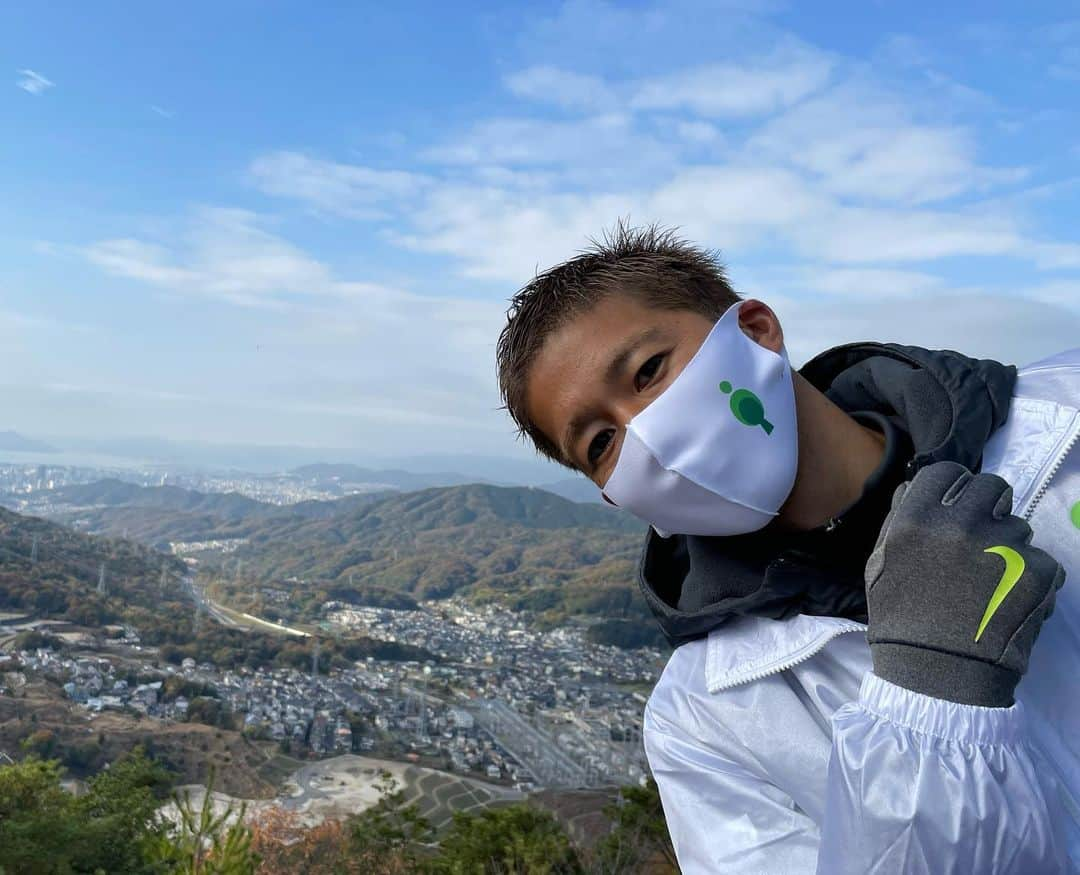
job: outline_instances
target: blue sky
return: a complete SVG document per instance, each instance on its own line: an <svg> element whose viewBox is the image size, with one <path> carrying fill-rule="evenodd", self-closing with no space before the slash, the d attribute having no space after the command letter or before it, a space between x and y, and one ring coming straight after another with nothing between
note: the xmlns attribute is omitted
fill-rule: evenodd
<svg viewBox="0 0 1080 875"><path fill-rule="evenodd" d="M362 448L376 455L440 452L521 453L498 406L491 360L507 297L540 267L558 262L620 218L680 226L690 239L722 250L738 288L775 306L797 361L837 342L868 338L945 346L1022 363L1080 343L1080 23L1072 4L778 3L733 2L609 3L584 1L534 4L52 3L9 7L0 34L0 200L0 426L36 435L152 435L190 440Z"/></svg>

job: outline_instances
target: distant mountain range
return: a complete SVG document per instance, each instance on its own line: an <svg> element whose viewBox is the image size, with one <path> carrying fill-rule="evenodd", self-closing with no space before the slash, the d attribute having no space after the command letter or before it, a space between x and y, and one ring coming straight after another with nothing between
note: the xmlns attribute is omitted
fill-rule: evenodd
<svg viewBox="0 0 1080 875"><path fill-rule="evenodd" d="M0 431L0 451L23 452L54 453L58 452L57 448L45 442L25 437L14 431Z"/></svg>
<svg viewBox="0 0 1080 875"><path fill-rule="evenodd" d="M205 493L173 486L145 487L117 480L103 480L96 483L64 487L47 494L51 519L100 535L130 538L165 551L173 541L246 540L234 553L203 552L200 566L230 583L243 568L238 585L250 594L253 582L296 590L303 604L304 619L314 620L319 604L328 599L404 607L418 600L462 595L479 602L493 601L514 609L535 612L539 622L557 624L573 617L598 619L615 629L610 640L657 643L646 605L636 591L635 576L644 527L637 519L604 504L576 502L540 488L469 483L402 492L401 487L279 507L234 493ZM374 484L366 478L381 472L349 465L312 465L296 472L316 478L338 477L342 484ZM567 493L597 495L595 486L582 478L563 482Z"/></svg>
<svg viewBox="0 0 1080 875"><path fill-rule="evenodd" d="M48 444L37 440L28 451L58 451L79 464L78 457L95 460L94 465L113 457L117 466L150 465L183 468L248 471L263 474L328 463L359 466L366 469L461 478L458 482L488 482L519 485L537 485L560 479L566 473L552 462L525 454L481 455L466 453L442 453L399 457L379 456L358 448L305 447L241 444L219 444L152 437L93 438L65 436L47 436ZM435 483L429 479L426 485L452 485L449 481Z"/></svg>
<svg viewBox="0 0 1080 875"><path fill-rule="evenodd" d="M395 489L406 491L442 486L449 486L477 482L477 478L450 472L424 472L420 473L398 469L372 469L346 463L317 463L292 469L290 475L319 484L334 482L344 488Z"/></svg>
<svg viewBox="0 0 1080 875"><path fill-rule="evenodd" d="M49 494L52 519L98 534L129 537L160 549L167 549L171 541L192 541L246 537L260 520L276 518L321 519L346 513L376 501L387 493L371 492L329 501L307 501L284 506L261 502L237 493L206 493L173 486L146 487L114 479L107 479L93 483L62 487Z"/></svg>
<svg viewBox="0 0 1080 875"><path fill-rule="evenodd" d="M170 542L250 537L264 521L317 520L346 516L392 495L411 494L424 486L433 475L413 475L408 472L376 471L349 465L312 465L291 472L325 485L328 479L335 479L342 488L367 487L373 490L332 500L311 500L289 505L268 504L237 493L207 493L169 485L148 487L113 479L62 487L48 494L52 519L93 533L130 537L164 550ZM574 502L582 493L594 498L599 493L595 486L582 478L553 484L553 488L564 490L565 496L530 487L503 487L541 496L534 503L546 495ZM600 518L612 517L611 509L601 506L584 512L600 511ZM423 486L403 492L413 482ZM458 475L447 474L446 479L458 479Z"/></svg>
<svg viewBox="0 0 1080 875"><path fill-rule="evenodd" d="M496 477L480 477L451 472L406 470L402 469L373 469L350 464L319 463L292 469L289 474L325 487L333 485L343 489L350 488L384 489L393 488L408 492L427 488L482 483L505 486L520 485L534 486L576 502L594 503L602 500L595 484L581 476L540 483L520 483L501 481Z"/></svg>
<svg viewBox="0 0 1080 875"><path fill-rule="evenodd" d="M265 504L236 494L206 494L174 487L142 487L111 479L93 484L63 488L52 494L61 521L87 526L91 532L131 537L164 548L169 542L241 538L248 541L233 554L205 553L200 558L206 567L220 567L230 581L241 566L244 581L298 588L312 604L329 597L362 603L391 604L399 596L407 600L463 595L537 613L547 622L559 623L573 616L598 617L610 621L631 621L640 627L648 613L633 584L644 526L629 515L604 505L578 503L538 488L467 484L405 492L366 493L332 501L313 501L285 507ZM339 474L352 476L356 470L341 468ZM650 637L651 622L639 634Z"/></svg>

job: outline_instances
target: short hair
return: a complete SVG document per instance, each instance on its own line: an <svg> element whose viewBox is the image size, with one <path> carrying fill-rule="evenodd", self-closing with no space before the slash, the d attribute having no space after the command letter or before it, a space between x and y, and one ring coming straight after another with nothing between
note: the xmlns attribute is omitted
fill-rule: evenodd
<svg viewBox="0 0 1080 875"><path fill-rule="evenodd" d="M530 440L540 454L569 468L578 467L564 457L557 442L542 432L530 418L524 401L530 369L548 337L571 319L612 295L627 295L656 308L692 310L716 321L739 297L729 283L719 252L698 247L680 238L675 230L653 225L635 228L622 221L571 260L542 272L512 297L507 312L507 320L497 343L497 372L503 404L517 427L519 436Z"/></svg>

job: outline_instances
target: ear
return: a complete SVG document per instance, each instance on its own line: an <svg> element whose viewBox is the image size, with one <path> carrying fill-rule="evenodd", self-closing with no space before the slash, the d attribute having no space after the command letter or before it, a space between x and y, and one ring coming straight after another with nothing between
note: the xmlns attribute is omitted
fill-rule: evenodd
<svg viewBox="0 0 1080 875"><path fill-rule="evenodd" d="M767 349L776 353L780 352L784 345L783 331L779 321L774 312L763 302L753 299L748 299L742 302L739 314L739 324L742 331L755 342Z"/></svg>

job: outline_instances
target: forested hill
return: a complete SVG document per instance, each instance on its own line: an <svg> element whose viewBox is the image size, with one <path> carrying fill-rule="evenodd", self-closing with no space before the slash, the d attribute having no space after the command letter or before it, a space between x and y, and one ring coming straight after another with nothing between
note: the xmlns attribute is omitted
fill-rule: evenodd
<svg viewBox="0 0 1080 875"><path fill-rule="evenodd" d="M350 579L358 597L371 590L402 592L416 598L442 598L461 593L478 600L496 600L509 607L546 613L553 622L574 614L612 618L644 618L646 611L633 583L644 530L640 521L607 506L578 504L538 489L473 484L391 496L352 512L324 520L272 519L253 528L247 544L226 561L243 563L244 575L277 582L297 578L317 588L323 583L341 596Z"/></svg>
<svg viewBox="0 0 1080 875"><path fill-rule="evenodd" d="M105 479L94 483L66 486L54 491L53 498L57 503L83 507L103 506L110 507L126 506L195 513L207 513L226 519L236 519L269 511L271 506L237 493L217 493L209 494L174 486L145 487L115 479Z"/></svg>
<svg viewBox="0 0 1080 875"><path fill-rule="evenodd" d="M107 479L96 482L63 487L52 494L57 503L82 508L137 508L189 514L203 514L225 520L241 520L255 517L298 516L313 518L324 518L374 501L393 491L363 493L332 500L309 500L290 505L280 505L259 501L239 493L206 493L175 486L163 486L145 487L114 479Z"/></svg>
<svg viewBox="0 0 1080 875"><path fill-rule="evenodd" d="M181 600L176 582L186 569L182 562L131 541L88 536L39 518L20 515L0 508L0 607L59 616L89 624L116 621L126 605L162 610L161 579L163 566L168 576L170 597ZM102 563L105 567L107 596L103 598L97 592Z"/></svg>
<svg viewBox="0 0 1080 875"><path fill-rule="evenodd" d="M190 541L245 537L258 521L274 518L321 519L355 510L381 498L387 493L365 493L334 500L311 500L285 506L265 503L237 493L206 493L174 486L145 487L113 479L65 487L51 493L55 508L49 517L64 523L78 525L98 534L123 535L166 550L170 541Z"/></svg>

